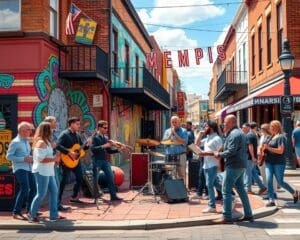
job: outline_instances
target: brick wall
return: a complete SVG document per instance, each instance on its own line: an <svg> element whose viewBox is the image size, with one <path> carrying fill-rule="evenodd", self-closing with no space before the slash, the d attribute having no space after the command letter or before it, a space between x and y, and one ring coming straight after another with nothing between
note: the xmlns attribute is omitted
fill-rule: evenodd
<svg viewBox="0 0 300 240"><path fill-rule="evenodd" d="M282 4L283 26L283 39L288 38L291 46L291 50L296 59L295 67L299 69L300 67L300 25L298 18L300 13L299 4L298 0L281 1L279 0L272 0L271 2L265 1L259 2L253 1L248 8L249 48L249 74L250 78L249 83L250 90L254 89L260 85L273 79L282 73L278 60L278 56L277 19L277 5L281 3ZM271 13L271 36L272 40L271 63L267 64L267 16ZM262 46L263 50L262 59L262 69L260 72L258 69L258 27L260 24L262 28ZM252 71L252 47L251 37L254 33L255 37L255 71L253 75Z"/></svg>

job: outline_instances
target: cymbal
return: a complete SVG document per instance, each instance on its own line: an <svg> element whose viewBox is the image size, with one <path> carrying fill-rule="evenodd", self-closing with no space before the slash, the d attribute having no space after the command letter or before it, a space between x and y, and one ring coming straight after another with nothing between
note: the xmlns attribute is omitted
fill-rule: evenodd
<svg viewBox="0 0 300 240"><path fill-rule="evenodd" d="M167 145L181 145L182 143L176 140L164 140L160 142L162 143L160 144Z"/></svg>
<svg viewBox="0 0 300 240"><path fill-rule="evenodd" d="M144 146L156 146L160 145L160 142L152 139L146 138L144 139L137 139L136 142L137 143Z"/></svg>
<svg viewBox="0 0 300 240"><path fill-rule="evenodd" d="M150 153L149 151L150 155L158 157L165 157L165 155L159 152L150 151Z"/></svg>

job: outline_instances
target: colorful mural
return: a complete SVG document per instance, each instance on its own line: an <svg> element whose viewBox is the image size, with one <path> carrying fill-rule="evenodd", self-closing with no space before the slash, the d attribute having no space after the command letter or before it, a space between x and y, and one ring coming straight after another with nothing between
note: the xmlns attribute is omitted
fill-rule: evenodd
<svg viewBox="0 0 300 240"><path fill-rule="evenodd" d="M12 85L14 80L14 76L7 74L0 74L0 88L3 87L1 88L9 89Z"/></svg>
<svg viewBox="0 0 300 240"><path fill-rule="evenodd" d="M72 113L71 109L79 109L83 122L84 130L91 132L95 129L96 123L94 116L91 114L86 95L82 91L78 90L73 90L69 81L62 79L58 77L59 62L56 56L50 56L49 61L48 68L44 69L44 71L36 75L34 82L37 94L41 102L36 106L33 112L33 120L36 127L46 116L51 115L56 117L58 121L58 127L57 132L61 132L63 130L67 128L67 119Z"/></svg>
<svg viewBox="0 0 300 240"><path fill-rule="evenodd" d="M143 82L142 83L143 76L142 71L139 71L139 75L137 85L134 80L136 76L135 62L136 54L139 59L139 67L142 68L146 62L146 59L144 54L135 41L123 26L118 19L118 18L113 15L112 17L112 21L114 28L116 28L118 32L118 74L112 74L112 87L131 87L135 85L142 86ZM125 61L126 57L125 44L126 42L130 47L130 57L129 61L131 66L129 73L129 82L125 81Z"/></svg>

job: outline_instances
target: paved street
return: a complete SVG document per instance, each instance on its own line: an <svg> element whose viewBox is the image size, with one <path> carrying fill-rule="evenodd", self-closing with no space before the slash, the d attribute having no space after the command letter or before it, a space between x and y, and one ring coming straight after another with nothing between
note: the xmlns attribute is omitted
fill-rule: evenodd
<svg viewBox="0 0 300 240"><path fill-rule="evenodd" d="M279 190L279 196L278 205L282 208L274 215L256 220L254 223L240 223L232 225L215 225L173 229L144 231L140 230L126 231L107 231L90 231L92 230L86 231L82 230L78 231L66 232L35 230L0 230L0 235L1 239L66 239L70 240L75 239L132 239L136 240L141 239L160 239L177 240L181 239L214 240L222 239L239 240L294 240L300 240L300 203L296 204L291 203L290 195L283 190ZM300 185L300 181L299 177L295 176L293 177L288 177L287 180L299 189Z"/></svg>

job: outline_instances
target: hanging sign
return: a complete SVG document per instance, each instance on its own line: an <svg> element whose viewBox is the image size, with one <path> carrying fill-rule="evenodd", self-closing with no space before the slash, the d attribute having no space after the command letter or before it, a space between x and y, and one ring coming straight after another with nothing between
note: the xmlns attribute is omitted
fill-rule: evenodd
<svg viewBox="0 0 300 240"><path fill-rule="evenodd" d="M208 47L205 53L202 48L195 48L193 53L194 59L191 59L190 55L191 55L187 49L183 50L177 50L178 64L179 67L189 67L193 60L196 65L200 65L201 59L203 59L204 55L207 54L209 62L209 63L213 63L213 58L212 47ZM154 52L150 53L146 53L147 64L148 68L151 69L152 68L157 69L157 54ZM170 51L164 51L163 53L164 65L166 68L171 68L173 67L172 63L173 63L171 55L173 53ZM223 45L218 45L216 48L218 56L216 57L221 61L225 61L226 57L225 49Z"/></svg>
<svg viewBox="0 0 300 240"><path fill-rule="evenodd" d="M81 18L78 26L76 36L75 38L75 42L85 44L92 44L96 29L97 23L94 21L90 19L85 18Z"/></svg>

